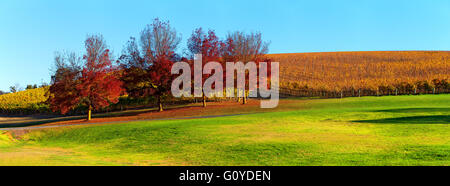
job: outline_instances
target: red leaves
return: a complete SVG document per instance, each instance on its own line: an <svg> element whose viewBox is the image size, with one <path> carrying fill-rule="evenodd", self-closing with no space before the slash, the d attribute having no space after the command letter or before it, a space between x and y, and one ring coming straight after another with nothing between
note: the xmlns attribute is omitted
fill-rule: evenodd
<svg viewBox="0 0 450 186"><path fill-rule="evenodd" d="M172 81L174 77L171 73L172 64L180 57L175 52L181 38L169 23L155 19L152 24L146 26L140 34L139 43L132 37L126 46L123 54L119 59L120 69L115 69L111 62L109 51L102 36L96 35L88 37L85 42L86 52L83 58L83 67L76 65L65 65L64 60L56 63L58 69L50 89L52 94L50 102L54 111L59 110L63 113L67 113L71 109L80 104L92 107L97 110L106 107L112 103L117 103L119 97L126 91L121 87L125 86L127 93L132 97L139 97L154 96L158 98L160 107L162 107L161 98L166 96L171 89ZM256 62L265 61L265 59L261 59L267 51L267 43L262 42L260 33L245 34L241 32L230 34L224 41L220 40L211 29L205 34L200 27L194 31L188 41L188 46L193 58L194 54L202 54L202 67L211 61L220 62L233 62L240 61L247 62L252 60ZM203 82L208 78L211 74L203 74Z"/></svg>
<svg viewBox="0 0 450 186"><path fill-rule="evenodd" d="M117 70L112 65L110 59L109 52L103 39L101 36L91 36L85 41L86 53L83 58L84 64L82 70L66 68L62 66L56 71L61 73L54 81L50 88L52 95L50 100L53 111L60 110L63 115L79 104L84 104L92 107L97 110L105 107L112 103L117 103L119 96L123 94L122 82L118 79Z"/></svg>
<svg viewBox="0 0 450 186"><path fill-rule="evenodd" d="M212 61L219 61L220 59L220 55L221 47L222 43L216 35L214 31L210 30L209 29L208 34L203 33L202 28L198 28L193 32L191 36L188 40L188 47L192 55L192 56L196 54L202 54L203 58L202 58L204 63Z"/></svg>
<svg viewBox="0 0 450 186"><path fill-rule="evenodd" d="M161 98L167 95L170 90L173 77L171 73L171 68L174 60L177 58L175 50L181 39L177 34L175 29L170 26L169 22L165 22L155 19L152 24L146 26L140 35L139 46L133 37L128 43L125 52L119 60L120 61L123 73L121 77L122 81L124 81L128 94L133 97L153 96L157 97L161 108Z"/></svg>
<svg viewBox="0 0 450 186"><path fill-rule="evenodd" d="M58 77L54 76L53 84L51 85L49 90L51 94L49 98L50 105L53 112L60 110L62 114L65 114L79 102L80 98L78 89L76 87L77 83L79 82L76 77L78 72L70 70L66 68L59 68L57 73L61 73Z"/></svg>
<svg viewBox="0 0 450 186"><path fill-rule="evenodd" d="M153 93L157 96L163 96L163 95L168 93L171 89L171 84L173 79L173 75L171 74L171 70L173 63L171 60L169 60L167 56L162 56L157 58L158 60L154 62L152 66L150 68L148 73L151 78L152 88Z"/></svg>
<svg viewBox="0 0 450 186"><path fill-rule="evenodd" d="M216 35L214 31L210 29L206 35L203 31L202 28L198 28L196 29L195 29L191 36L188 40L188 49L190 50L192 57L192 59L195 54L202 54L202 69L206 64L207 63L213 61L218 62L220 61L221 49L222 43ZM208 77L209 79L210 74L203 74L202 79L203 83ZM193 66L190 68L193 70Z"/></svg>
<svg viewBox="0 0 450 186"><path fill-rule="evenodd" d="M81 74L80 82L77 86L79 93L86 105L92 106L95 109L103 108L112 103L117 103L120 95L124 93L121 82L116 75L110 60L109 51L106 47L102 37L100 36L92 36L86 40L86 55L83 57L86 62Z"/></svg>

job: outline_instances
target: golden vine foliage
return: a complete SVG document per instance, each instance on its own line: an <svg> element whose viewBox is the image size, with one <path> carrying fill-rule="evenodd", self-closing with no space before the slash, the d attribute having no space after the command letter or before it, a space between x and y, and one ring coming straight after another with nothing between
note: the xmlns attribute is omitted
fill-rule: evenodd
<svg viewBox="0 0 450 186"><path fill-rule="evenodd" d="M450 76L449 64L450 62L450 51L377 51L375 52L341 52L307 53L273 54L267 56L275 61L280 63L280 79L281 83L280 87L295 89L302 88L316 90L332 91L355 90L363 89L377 91L382 87L387 87L392 89L400 84L405 83L415 86L420 82L424 82L432 85L432 80L438 79L447 82Z"/></svg>
<svg viewBox="0 0 450 186"><path fill-rule="evenodd" d="M31 89L14 93L5 94L0 96L0 113L10 113L19 114L24 113L41 111L42 112L47 112L48 108L47 104L45 104L48 98L47 92L49 87L43 87L41 88Z"/></svg>

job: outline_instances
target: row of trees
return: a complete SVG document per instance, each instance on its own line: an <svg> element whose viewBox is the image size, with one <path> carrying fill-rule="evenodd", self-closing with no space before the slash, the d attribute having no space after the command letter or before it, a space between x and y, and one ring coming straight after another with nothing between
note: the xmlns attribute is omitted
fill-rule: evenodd
<svg viewBox="0 0 450 186"><path fill-rule="evenodd" d="M10 91L9 93L14 93L19 92L25 90L29 90L33 89L40 88L48 86L48 84L44 83L42 83L42 84L38 86L37 84L28 84L25 88L24 90L20 85L20 84L17 83L9 87L9 91ZM0 95L8 93L8 92L5 92L0 90Z"/></svg>
<svg viewBox="0 0 450 186"><path fill-rule="evenodd" d="M175 77L171 73L172 63L179 61L183 61L193 64L195 54L203 54L202 62L204 66L208 61L215 61L223 63L240 61L244 62L253 61L268 61L264 57L268 50L268 43L262 41L261 33L252 33L234 32L227 35L226 39L221 40L212 29L205 33L201 28L194 30L187 43L188 53L183 55L177 54L176 50L180 43L181 37L169 23L156 19L151 24L146 26L140 34L139 40L132 36L125 46L123 53L117 60L117 65L114 64L105 41L101 35L90 35L85 42L86 51L82 58L73 53L55 53L55 68L53 72L52 81L49 91L50 92L49 101L51 109L55 112L66 113L80 105L85 105L89 110L88 119L91 119L91 110L99 110L119 101L119 97L125 94L132 98L156 97L159 111L163 111L163 100L171 96L170 93L172 81ZM206 107L206 96L203 94L203 103ZM203 75L203 83L209 75Z"/></svg>

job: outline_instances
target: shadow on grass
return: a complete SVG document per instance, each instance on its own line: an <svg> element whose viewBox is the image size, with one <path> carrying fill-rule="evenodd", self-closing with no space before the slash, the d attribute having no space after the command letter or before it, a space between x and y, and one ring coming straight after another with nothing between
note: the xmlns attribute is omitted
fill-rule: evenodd
<svg viewBox="0 0 450 186"><path fill-rule="evenodd" d="M41 125L54 122L67 121L85 118L84 116L69 116L65 117L60 117L48 119L34 120L17 121L9 122L4 122L0 123L0 129L4 128L8 128L25 127L32 126Z"/></svg>
<svg viewBox="0 0 450 186"><path fill-rule="evenodd" d="M18 120L9 122L7 121L0 122L0 129L4 128L4 129L8 128L27 127L41 125L56 122L76 120L82 119L86 118L86 115L78 115L76 116L38 116L40 117L32 116L22 116L25 117L32 118L30 119ZM141 108L139 109L132 109L124 111L119 111L106 113L102 113L94 114L93 118L103 118L126 117L135 116L146 113L158 112L157 108ZM197 105L173 105L165 109L165 111L174 110L182 108L202 107ZM14 117L20 117L19 115Z"/></svg>
<svg viewBox="0 0 450 186"><path fill-rule="evenodd" d="M372 111L375 112L382 112L399 113L409 113L426 112L449 112L450 114L450 107L448 108L406 108L396 109L380 110Z"/></svg>
<svg viewBox="0 0 450 186"><path fill-rule="evenodd" d="M358 120L352 122L361 123L384 124L450 124L450 115L436 115L432 116L417 116L405 117L389 118L373 120Z"/></svg>

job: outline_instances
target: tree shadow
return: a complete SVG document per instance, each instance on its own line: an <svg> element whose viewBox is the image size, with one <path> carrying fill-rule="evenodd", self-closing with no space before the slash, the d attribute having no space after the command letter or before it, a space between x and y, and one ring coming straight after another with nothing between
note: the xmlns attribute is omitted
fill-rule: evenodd
<svg viewBox="0 0 450 186"><path fill-rule="evenodd" d="M450 115L435 115L431 116L416 116L406 117L388 118L372 120L357 120L351 122L361 123L382 124L450 124Z"/></svg>
<svg viewBox="0 0 450 186"><path fill-rule="evenodd" d="M406 108L396 109L378 110L372 112L383 112L400 113L408 113L425 112L449 112L450 114L450 107L448 108Z"/></svg>
<svg viewBox="0 0 450 186"><path fill-rule="evenodd" d="M79 119L84 118L83 116L67 116L63 117L58 117L43 119L34 119L22 120L7 122L1 122L0 125L0 129L5 128L27 127L30 126L41 125L54 122L67 121Z"/></svg>
<svg viewBox="0 0 450 186"><path fill-rule="evenodd" d="M7 116L12 118L16 117L20 117L27 118L22 120L2 121L0 123L0 129L24 127L28 127L32 126L48 124L49 123L66 121L77 120L86 118L86 115L64 116L58 115L60 116L50 115L47 116L44 115L40 116ZM102 113L94 113L92 118L109 118L124 117L137 116L141 114L155 113L159 112L157 108L153 107L146 108L138 108L130 109L122 111L118 111ZM190 105L184 104L186 105L168 105L165 109L165 111L177 110L179 109L188 108L203 107L200 105ZM3 117L8 117L6 116L0 116Z"/></svg>

